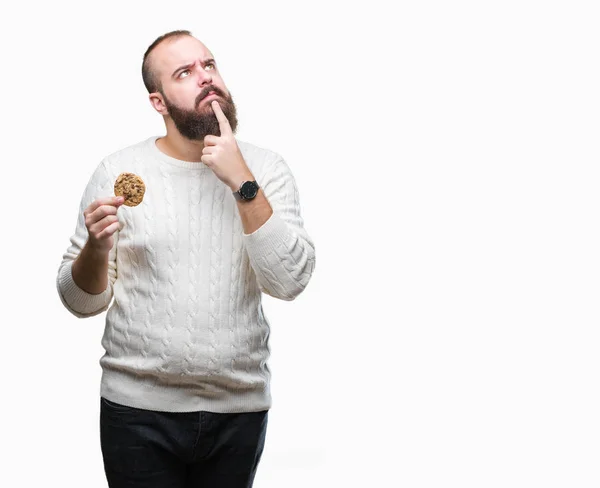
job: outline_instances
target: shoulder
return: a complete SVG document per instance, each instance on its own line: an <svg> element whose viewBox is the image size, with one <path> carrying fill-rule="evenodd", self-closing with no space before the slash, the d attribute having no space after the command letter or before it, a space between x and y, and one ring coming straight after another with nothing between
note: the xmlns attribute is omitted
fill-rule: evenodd
<svg viewBox="0 0 600 488"><path fill-rule="evenodd" d="M107 155L103 160L107 162L113 163L117 162L121 160L129 160L141 157L141 153L148 147L150 143L156 139L156 136L153 136L137 142L117 150Z"/></svg>
<svg viewBox="0 0 600 488"><path fill-rule="evenodd" d="M285 160L280 153L260 146L236 139L241 152L248 166L257 179L263 182L274 179L278 179L286 175L291 175L291 171Z"/></svg>
<svg viewBox="0 0 600 488"><path fill-rule="evenodd" d="M106 156L105 157L100 164L104 167L106 172L113 178L122 172L131 172L134 167L138 167L143 163L144 157L144 153L152 142L157 138L153 136L134 143L114 151Z"/></svg>
<svg viewBox="0 0 600 488"><path fill-rule="evenodd" d="M282 159L281 155L274 151L236 138L239 147L241 152L249 166L255 166L266 167L271 165L277 161Z"/></svg>

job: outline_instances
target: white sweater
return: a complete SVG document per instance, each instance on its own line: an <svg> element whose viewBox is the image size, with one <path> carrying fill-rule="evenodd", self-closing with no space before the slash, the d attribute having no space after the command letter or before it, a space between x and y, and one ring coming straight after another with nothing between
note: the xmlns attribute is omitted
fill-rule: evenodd
<svg viewBox="0 0 600 488"><path fill-rule="evenodd" d="M315 266L314 245L303 226L296 184L288 166L279 154L238 140L238 144L246 162L275 211L268 221L252 234L244 234L235 199L230 189L203 163L191 163L169 157L158 149L154 137L116 152L104 159L92 175L83 195L75 233L59 267L57 279L58 292L65 307L77 317L90 317L108 309L102 344L106 352L99 361L102 368L101 395L117 403L140 408L174 412L198 411L241 412L265 410L271 407L269 359L269 325L261 306L261 292L285 300L292 300L306 287ZM115 243L109 255L108 287L102 294L92 295L79 288L72 279L71 267L88 239L83 210L96 198L114 195L114 182L121 172L136 173L145 182L146 192L142 203L136 207L120 206L118 216L123 228L115 234Z"/></svg>

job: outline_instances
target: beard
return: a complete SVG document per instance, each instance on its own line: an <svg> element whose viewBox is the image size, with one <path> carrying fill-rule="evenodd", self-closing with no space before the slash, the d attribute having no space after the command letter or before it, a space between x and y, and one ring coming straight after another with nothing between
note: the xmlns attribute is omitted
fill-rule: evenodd
<svg viewBox="0 0 600 488"><path fill-rule="evenodd" d="M203 141L204 137L208 135L220 136L221 134L219 123L213 110L209 103L199 111L198 108L201 102L210 91L214 91L218 96L217 100L228 121L234 134L238 125L236 108L231 95L226 95L220 88L213 86L208 86L199 94L195 101L196 110L190 110L180 107L175 104L170 102L164 93L162 93L165 104L174 123L180 134L190 140Z"/></svg>

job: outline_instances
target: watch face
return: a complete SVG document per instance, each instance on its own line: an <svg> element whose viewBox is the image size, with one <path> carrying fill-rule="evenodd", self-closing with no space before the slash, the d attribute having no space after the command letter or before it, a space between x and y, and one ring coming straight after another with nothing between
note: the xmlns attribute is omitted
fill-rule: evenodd
<svg viewBox="0 0 600 488"><path fill-rule="evenodd" d="M248 181L244 183L240 189L240 193L243 199L253 199L256 195L258 191L258 186L255 182L251 181Z"/></svg>

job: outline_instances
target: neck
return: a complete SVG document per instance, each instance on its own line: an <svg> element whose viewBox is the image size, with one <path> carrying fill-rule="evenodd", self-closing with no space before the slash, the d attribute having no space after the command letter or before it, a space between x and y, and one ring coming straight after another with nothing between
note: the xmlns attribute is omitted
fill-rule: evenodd
<svg viewBox="0 0 600 488"><path fill-rule="evenodd" d="M167 127L167 136L156 139L156 145L160 151L173 158L188 162L200 162L204 145L202 141L193 141L184 137L174 128Z"/></svg>

